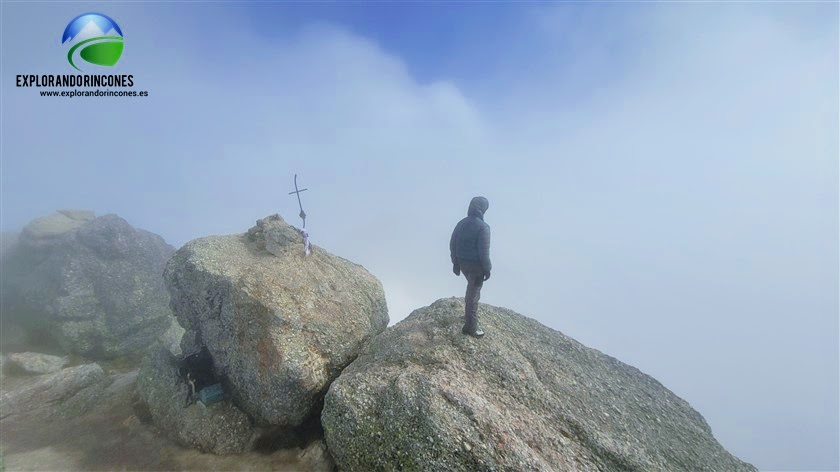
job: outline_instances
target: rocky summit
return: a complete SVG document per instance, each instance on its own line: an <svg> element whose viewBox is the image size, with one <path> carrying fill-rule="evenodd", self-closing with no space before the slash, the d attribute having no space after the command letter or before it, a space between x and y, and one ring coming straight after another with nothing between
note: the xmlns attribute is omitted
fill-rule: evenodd
<svg viewBox="0 0 840 472"><path fill-rule="evenodd" d="M480 304L481 324L487 335L481 340L462 335L463 299L444 299L417 311L376 338L356 361L346 368L327 393L322 418L326 442L339 468L345 471L443 470L452 471L498 470L535 471L755 471L754 467L729 454L715 439L707 422L692 407L651 377L634 368L510 310Z"/></svg>
<svg viewBox="0 0 840 472"><path fill-rule="evenodd" d="M133 227L123 219L115 215L96 217L92 212L76 210L62 210L54 214L33 220L2 253L2 330L8 333L21 333L21 340L13 341L19 344L54 345L58 350L98 359L140 355L163 333L172 327L174 320L168 306L168 297L161 274L165 263L174 251L160 236ZM10 347L9 337L4 334L4 349Z"/></svg>
<svg viewBox="0 0 840 472"><path fill-rule="evenodd" d="M331 254L313 245L311 255L305 256L302 235L276 214L260 220L245 234L205 237L191 241L177 251L167 265L164 275L174 312L186 331L181 342L184 357L206 351L209 355L214 381L222 384L235 405L250 416L257 425L298 426L319 413L321 401L329 385L358 354L371 338L386 329L388 318L384 292L380 282L361 266Z"/></svg>

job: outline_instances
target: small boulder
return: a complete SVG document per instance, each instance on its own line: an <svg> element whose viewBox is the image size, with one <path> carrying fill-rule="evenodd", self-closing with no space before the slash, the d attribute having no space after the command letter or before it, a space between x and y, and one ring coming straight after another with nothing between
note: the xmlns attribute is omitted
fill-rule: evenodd
<svg viewBox="0 0 840 472"><path fill-rule="evenodd" d="M336 470L335 464L327 449L326 444L320 439L312 442L298 453L297 458L301 465L306 467L306 469L314 472L332 472Z"/></svg>
<svg viewBox="0 0 840 472"><path fill-rule="evenodd" d="M21 235L21 239L31 245L39 245L50 242L54 238L79 227L94 217L93 212L82 212L70 210L63 210L50 215L37 218L28 223L23 229Z"/></svg>
<svg viewBox="0 0 840 472"><path fill-rule="evenodd" d="M72 402L77 395L104 387L107 382L107 378L103 370L98 364L92 363L66 368L54 373L35 377L29 382L13 390L5 392L0 396L0 420L10 416L26 414L36 411L53 408L58 402Z"/></svg>
<svg viewBox="0 0 840 472"><path fill-rule="evenodd" d="M11 353L7 355L8 368L17 369L20 373L35 375L57 372L69 363L69 359L66 357L55 356L46 354L29 352Z"/></svg>

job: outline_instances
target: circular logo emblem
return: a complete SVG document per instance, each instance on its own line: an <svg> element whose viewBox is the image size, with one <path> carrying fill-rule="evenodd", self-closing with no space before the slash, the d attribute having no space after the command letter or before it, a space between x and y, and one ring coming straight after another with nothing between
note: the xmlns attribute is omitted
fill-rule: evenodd
<svg viewBox="0 0 840 472"><path fill-rule="evenodd" d="M74 18L67 26L63 34L62 43L70 46L67 56L68 61L73 68L82 71L77 65L81 61L100 66L114 66L122 55L124 43L122 31L115 21L105 15L97 13L85 13Z"/></svg>

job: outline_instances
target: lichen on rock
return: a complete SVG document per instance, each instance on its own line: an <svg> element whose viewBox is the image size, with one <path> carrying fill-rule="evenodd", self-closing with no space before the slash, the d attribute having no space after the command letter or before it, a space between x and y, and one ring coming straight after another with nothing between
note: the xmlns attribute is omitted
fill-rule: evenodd
<svg viewBox="0 0 840 472"><path fill-rule="evenodd" d="M369 340L387 326L388 318L384 292L379 281L362 267L320 249L305 257L303 250L303 239L299 232L276 215L259 220L247 233L227 236L210 236L191 241L177 251L167 265L164 274L173 309L185 332L180 346L185 354L206 348L212 357L216 375L226 378L235 404L261 425L296 427L319 413L321 401L329 385L358 354Z"/></svg>
<svg viewBox="0 0 840 472"><path fill-rule="evenodd" d="M375 339L329 388L322 415L326 442L341 471L499 470L536 471L755 471L754 467L733 457L716 441L706 421L689 404L640 371L508 309L483 304L479 307L486 336L478 340L460 333L464 310L463 299L444 299L416 311Z"/></svg>

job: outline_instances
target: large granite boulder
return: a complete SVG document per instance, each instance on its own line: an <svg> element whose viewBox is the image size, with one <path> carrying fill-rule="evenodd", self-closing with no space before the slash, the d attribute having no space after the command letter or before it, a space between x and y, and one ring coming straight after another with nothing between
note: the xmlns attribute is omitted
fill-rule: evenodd
<svg viewBox="0 0 840 472"><path fill-rule="evenodd" d="M181 343L184 356L206 348L211 357L215 375L229 390L235 404L262 426L297 427L317 415L328 386L357 355L368 341L387 326L388 318L383 288L377 279L360 266L313 246L311 255L305 256L301 234L276 214L261 220L246 234L207 237L193 240L177 251L168 264L164 274L173 309L180 323L186 330Z"/></svg>
<svg viewBox="0 0 840 472"><path fill-rule="evenodd" d="M634 368L510 310L482 304L479 308L486 336L478 340L461 334L463 299L445 299L418 310L380 336L333 383L325 399L322 420L327 444L341 471L422 470L473 471L477 470L556 471L755 471L754 467L729 454L714 438L708 424L692 407L652 378Z"/></svg>
<svg viewBox="0 0 840 472"><path fill-rule="evenodd" d="M5 250L2 259L2 283L0 287L4 328L25 330L31 343L39 346L57 344L63 351L100 359L141 354L163 333L172 326L173 320L162 276L164 264L175 250L159 236L133 227L115 214L95 218L92 212L64 210L51 216L36 219L24 228L14 246Z"/></svg>

